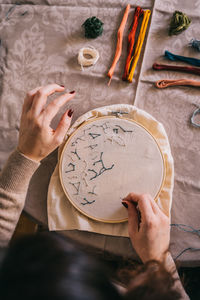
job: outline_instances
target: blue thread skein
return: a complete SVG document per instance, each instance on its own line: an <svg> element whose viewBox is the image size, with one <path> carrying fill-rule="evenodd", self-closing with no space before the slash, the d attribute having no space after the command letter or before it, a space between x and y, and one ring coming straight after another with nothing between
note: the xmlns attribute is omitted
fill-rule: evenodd
<svg viewBox="0 0 200 300"><path fill-rule="evenodd" d="M165 56L168 59L172 61L182 61L188 63L188 64L200 67L200 60L195 58L188 57L177 55L174 54L166 50L165 53L164 57Z"/></svg>

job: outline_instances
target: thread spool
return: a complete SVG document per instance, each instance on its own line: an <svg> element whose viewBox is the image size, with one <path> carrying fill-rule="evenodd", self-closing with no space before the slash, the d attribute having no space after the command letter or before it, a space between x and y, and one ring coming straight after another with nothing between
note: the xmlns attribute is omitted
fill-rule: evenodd
<svg viewBox="0 0 200 300"><path fill-rule="evenodd" d="M99 58L99 53L95 48L91 47L84 47L80 49L78 55L78 62L81 66L82 68L84 67L88 67L93 65L96 64ZM88 55L89 57L86 56Z"/></svg>

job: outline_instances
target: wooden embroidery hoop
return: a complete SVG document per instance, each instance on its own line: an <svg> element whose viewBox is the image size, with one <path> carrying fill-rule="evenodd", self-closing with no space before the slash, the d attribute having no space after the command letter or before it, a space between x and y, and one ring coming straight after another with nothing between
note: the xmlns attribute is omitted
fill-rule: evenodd
<svg viewBox="0 0 200 300"><path fill-rule="evenodd" d="M156 202L162 189L164 184L166 173L166 164L164 156L160 147L156 139L155 138L147 128L138 122L132 119L124 117L108 116L103 116L101 117L97 117L87 121L83 122L68 138L62 150L59 161L59 176L61 185L64 192L67 198L73 206L74 207L82 214L89 218L99 222L108 223L112 223L112 224L125 222L129 219L125 218L120 220L107 220L99 218L97 218L88 214L83 210L79 207L76 204L70 197L66 189L63 181L62 170L62 163L66 147L67 147L73 137L77 132L80 129L86 125L101 119L121 119L133 122L134 123L143 128L153 139L157 145L161 155L163 163L163 172L162 181L158 192L154 199Z"/></svg>

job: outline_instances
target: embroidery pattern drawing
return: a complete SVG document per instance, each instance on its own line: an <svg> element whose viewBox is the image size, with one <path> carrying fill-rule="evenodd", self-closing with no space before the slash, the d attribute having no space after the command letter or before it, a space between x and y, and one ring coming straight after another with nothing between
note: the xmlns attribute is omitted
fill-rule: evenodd
<svg viewBox="0 0 200 300"><path fill-rule="evenodd" d="M115 164L112 160L112 155L105 154L104 151L105 145L109 145L110 148L115 147L121 147L126 145L126 138L134 133L133 131L123 125L119 125L110 121L105 121L102 123L88 124L79 132L73 136L67 148L66 155L68 163L64 173L68 174L66 184L69 196L81 206L95 205L97 199L99 195L99 188L98 190L99 180L106 174L112 175L112 171L115 167Z"/></svg>

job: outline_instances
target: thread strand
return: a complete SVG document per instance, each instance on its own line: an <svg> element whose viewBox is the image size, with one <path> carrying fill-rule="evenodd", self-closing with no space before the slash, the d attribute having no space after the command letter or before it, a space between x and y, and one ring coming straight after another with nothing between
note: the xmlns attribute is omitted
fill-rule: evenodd
<svg viewBox="0 0 200 300"><path fill-rule="evenodd" d="M198 75L200 75L200 68L188 66L182 66L170 65L164 64L154 63L152 67L155 70L170 70L174 71L190 73Z"/></svg>
<svg viewBox="0 0 200 300"><path fill-rule="evenodd" d="M173 86L189 86L200 87L200 81L191 80L185 79L172 80L168 80L162 79L163 80L159 80L155 82L155 86L160 89L161 89Z"/></svg>
<svg viewBox="0 0 200 300"><path fill-rule="evenodd" d="M139 18L142 16L143 12L142 8L138 6L139 7L136 7L134 15L132 28L128 36L128 52L125 65L124 72L122 79L125 80L127 79L129 70L130 63L131 57L133 50L135 42L136 31L137 31L138 26L139 22Z"/></svg>
<svg viewBox="0 0 200 300"><path fill-rule="evenodd" d="M191 65L198 66L199 68L200 64L200 60L195 58L189 57L184 56L176 55L166 50L164 56L168 59L172 61L182 61Z"/></svg>
<svg viewBox="0 0 200 300"><path fill-rule="evenodd" d="M174 259L175 260L176 260L186 252L190 250L191 251L195 251L193 252L198 251L200 251L200 248L195 248L189 247L187 248L186 248L179 253Z"/></svg>
<svg viewBox="0 0 200 300"><path fill-rule="evenodd" d="M129 82L132 82L132 80L135 70L138 60L140 56L142 47L146 33L149 20L151 13L151 11L149 10L145 10L143 13L143 20L141 26L140 34L139 35L135 49L135 51L131 59L130 64L130 71L127 79L128 79Z"/></svg>
<svg viewBox="0 0 200 300"><path fill-rule="evenodd" d="M200 237L200 229L196 229L189 225L183 224L178 224L174 223L169 226L173 227L176 227L183 231L191 233L196 234Z"/></svg>

